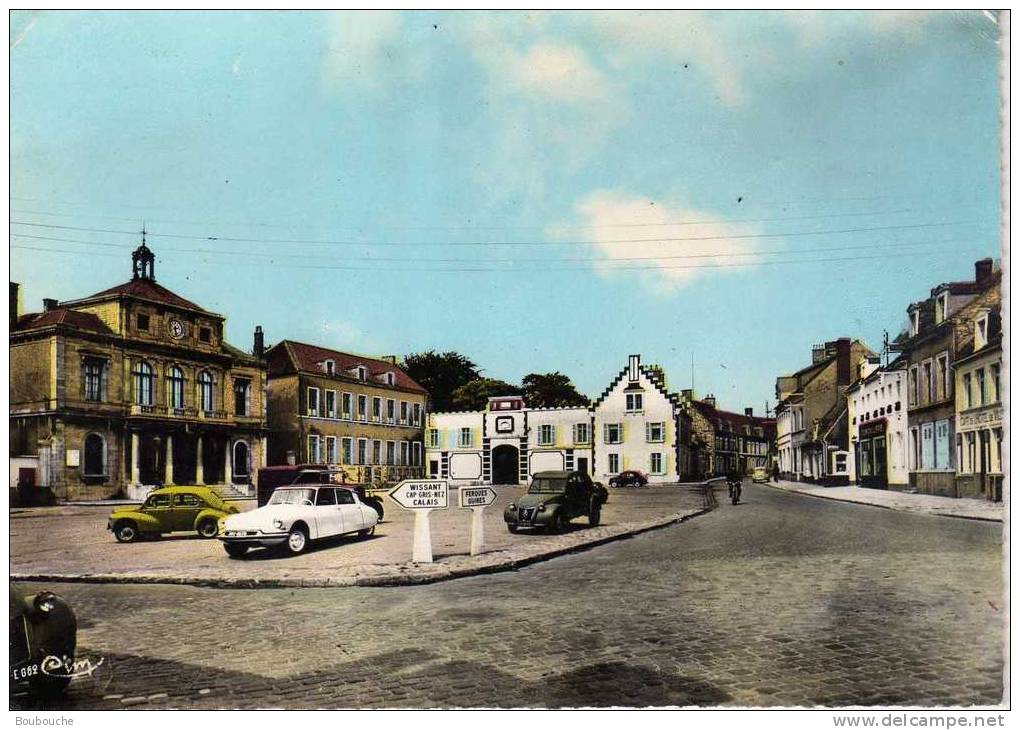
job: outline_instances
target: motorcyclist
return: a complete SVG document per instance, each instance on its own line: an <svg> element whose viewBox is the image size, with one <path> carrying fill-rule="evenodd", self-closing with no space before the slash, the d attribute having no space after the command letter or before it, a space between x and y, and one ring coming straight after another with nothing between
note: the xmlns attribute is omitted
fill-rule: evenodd
<svg viewBox="0 0 1020 730"><path fill-rule="evenodd" d="M731 469L727 474L727 480L729 491L729 495L734 504L739 500L742 482L742 475L735 469Z"/></svg>

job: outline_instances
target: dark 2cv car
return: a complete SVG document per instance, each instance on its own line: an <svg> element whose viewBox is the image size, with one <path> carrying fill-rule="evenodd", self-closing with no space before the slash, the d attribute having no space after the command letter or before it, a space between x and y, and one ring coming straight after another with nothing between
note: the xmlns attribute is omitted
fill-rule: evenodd
<svg viewBox="0 0 1020 730"><path fill-rule="evenodd" d="M58 693L66 687L70 680L65 667L75 658L77 622L73 611L63 599L48 591L32 592L17 584L9 583L10 601L10 675L9 686L12 690L26 683L32 693L45 696Z"/></svg>
<svg viewBox="0 0 1020 730"><path fill-rule="evenodd" d="M601 509L608 499L608 492L602 484L593 482L586 473L575 471L548 471L534 473L527 493L507 506L504 513L504 519L510 532L515 533L521 528L540 528L559 534L566 530L571 519L581 516L587 516L590 526L598 526L601 516Z"/></svg>

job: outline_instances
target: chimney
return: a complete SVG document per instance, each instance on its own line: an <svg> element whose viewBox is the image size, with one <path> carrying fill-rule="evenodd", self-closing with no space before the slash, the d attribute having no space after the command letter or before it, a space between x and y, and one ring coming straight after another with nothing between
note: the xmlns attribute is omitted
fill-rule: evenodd
<svg viewBox="0 0 1020 730"><path fill-rule="evenodd" d="M51 298L43 298L43 305L44 311L52 311L58 307L58 300Z"/></svg>
<svg viewBox="0 0 1020 730"><path fill-rule="evenodd" d="M812 348L812 364L815 364L825 359L826 354L825 346L820 344L815 344Z"/></svg>
<svg viewBox="0 0 1020 730"><path fill-rule="evenodd" d="M255 327L254 335L253 352L255 357L261 360L265 352L264 341L264 336L262 327L259 325Z"/></svg>
<svg viewBox="0 0 1020 730"><path fill-rule="evenodd" d="M693 389L683 389L681 392L681 398L683 402L691 402L694 398L694 394Z"/></svg>
<svg viewBox="0 0 1020 730"><path fill-rule="evenodd" d="M16 326L20 317L20 287L18 283L14 282L9 282L9 321L10 329L13 330Z"/></svg>
<svg viewBox="0 0 1020 730"><path fill-rule="evenodd" d="M993 260L990 258L985 258L975 262L975 279L976 283L982 283L989 279L993 272Z"/></svg>
<svg viewBox="0 0 1020 730"><path fill-rule="evenodd" d="M749 417L753 417L753 407L745 407L744 412L745 416Z"/></svg>
<svg viewBox="0 0 1020 730"><path fill-rule="evenodd" d="M703 402L713 408L717 407L716 406L716 400L714 394L708 394L703 400Z"/></svg>
<svg viewBox="0 0 1020 730"><path fill-rule="evenodd" d="M389 363L393 365L397 365L397 357L394 355L385 355L381 357L381 360Z"/></svg>
<svg viewBox="0 0 1020 730"><path fill-rule="evenodd" d="M843 337L830 344L835 345L835 352L837 356L837 383L841 385L847 385L851 382L852 370L850 356L851 358L851 338Z"/></svg>
<svg viewBox="0 0 1020 730"><path fill-rule="evenodd" d="M628 379L630 383L638 382L639 380L640 355L629 355L628 374Z"/></svg>

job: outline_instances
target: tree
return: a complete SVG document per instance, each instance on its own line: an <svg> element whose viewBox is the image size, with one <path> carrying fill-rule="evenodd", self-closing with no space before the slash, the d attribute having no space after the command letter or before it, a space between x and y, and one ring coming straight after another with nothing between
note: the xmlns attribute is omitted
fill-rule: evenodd
<svg viewBox="0 0 1020 730"><path fill-rule="evenodd" d="M457 388L452 395L451 406L453 410L473 411L482 410L486 407L489 398L498 396L521 395L521 387L499 380L487 378L478 378Z"/></svg>
<svg viewBox="0 0 1020 730"><path fill-rule="evenodd" d="M522 381L524 395L527 406L536 408L547 407L589 406L589 398L578 392L568 376L558 372L544 374L531 373L525 376Z"/></svg>
<svg viewBox="0 0 1020 730"><path fill-rule="evenodd" d="M425 388L429 393L432 411L451 411L453 393L460 387L480 377L479 369L470 359L456 352L451 351L440 353L431 350L424 352L407 354L403 359L402 367L408 375Z"/></svg>

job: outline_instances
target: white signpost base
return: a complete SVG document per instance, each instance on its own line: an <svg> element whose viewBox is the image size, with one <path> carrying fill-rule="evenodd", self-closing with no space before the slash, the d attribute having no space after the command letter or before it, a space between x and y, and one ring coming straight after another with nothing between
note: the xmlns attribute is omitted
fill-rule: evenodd
<svg viewBox="0 0 1020 730"><path fill-rule="evenodd" d="M412 561L418 563L432 563L433 559L431 533L430 524L430 515L431 509L417 509L415 513L414 531L412 557Z"/></svg>
<svg viewBox="0 0 1020 730"><path fill-rule="evenodd" d="M484 532L484 523L483 519L484 507L472 507L472 519L471 538L470 555L475 556L479 555L483 552Z"/></svg>

